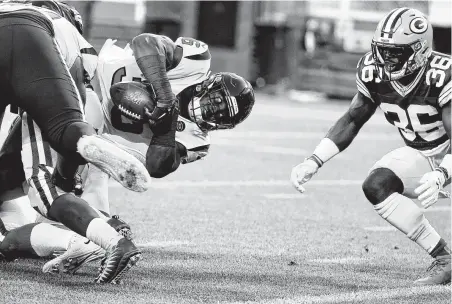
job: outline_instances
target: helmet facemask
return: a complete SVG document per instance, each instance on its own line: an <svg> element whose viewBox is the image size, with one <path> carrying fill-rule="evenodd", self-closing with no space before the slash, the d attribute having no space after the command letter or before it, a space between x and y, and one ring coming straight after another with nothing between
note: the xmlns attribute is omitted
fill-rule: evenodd
<svg viewBox="0 0 452 304"><path fill-rule="evenodd" d="M378 74L382 81L391 81L398 80L413 73L424 65L431 53L426 46L428 44L417 41L408 45L397 45L381 43L373 41L372 44L372 54L374 62L378 72Z"/></svg>
<svg viewBox="0 0 452 304"><path fill-rule="evenodd" d="M202 131L210 131L220 129L232 129L235 125L233 117L238 113L238 108L237 103L234 97L230 95L228 90L225 85L221 75L213 75L213 76L200 85L199 93L196 94L189 104L189 113L190 117L198 126Z"/></svg>

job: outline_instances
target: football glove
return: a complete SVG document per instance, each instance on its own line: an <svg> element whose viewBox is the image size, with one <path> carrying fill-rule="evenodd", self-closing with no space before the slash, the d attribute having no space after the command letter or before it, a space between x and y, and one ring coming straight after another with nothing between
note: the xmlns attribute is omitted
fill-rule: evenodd
<svg viewBox="0 0 452 304"><path fill-rule="evenodd" d="M164 120L164 118L168 116L172 113L174 108L178 106L178 100L176 96L172 94L174 98L166 100L157 100L154 108L152 112L145 108L145 115L148 121L151 128ZM143 84L145 84L149 92L156 98L157 98L155 91L152 85L147 81L143 81Z"/></svg>
<svg viewBox="0 0 452 304"><path fill-rule="evenodd" d="M319 166L314 160L310 159L306 159L304 162L299 164L292 169L291 176L291 181L294 187L301 193L305 192L305 188L302 185L310 180L318 170Z"/></svg>
<svg viewBox="0 0 452 304"><path fill-rule="evenodd" d="M424 208L427 208L434 204L438 201L439 195L447 179L445 173L439 168L425 174L424 174L420 181L421 185L413 191L418 195L418 199L421 203Z"/></svg>

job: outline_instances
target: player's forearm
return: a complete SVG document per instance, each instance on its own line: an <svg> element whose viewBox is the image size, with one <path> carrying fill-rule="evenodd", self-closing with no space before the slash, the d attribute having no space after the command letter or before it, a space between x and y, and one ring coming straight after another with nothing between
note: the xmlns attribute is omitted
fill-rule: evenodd
<svg viewBox="0 0 452 304"><path fill-rule="evenodd" d="M360 93L357 93L354 98L348 110L333 126L328 132L326 136L319 144L309 158L316 162L319 167L339 153L347 148L352 142L362 127L370 118L375 112L377 105L371 100Z"/></svg>
<svg viewBox="0 0 452 304"><path fill-rule="evenodd" d="M173 49L167 42L158 36L150 34L141 34L133 39L132 44L132 48L137 64L147 81L152 85L158 104L164 105L168 104L168 101L174 101L176 97L172 91L167 74L167 71L170 67L172 59Z"/></svg>
<svg viewBox="0 0 452 304"><path fill-rule="evenodd" d="M180 163L180 156L178 152L176 147L170 147L155 145L155 144L149 146L146 158L146 167L151 177L156 178L162 178L175 171L179 167Z"/></svg>
<svg viewBox="0 0 452 304"><path fill-rule="evenodd" d="M153 136L146 154L146 167L151 176L155 178L161 178L176 170L180 163L180 155L178 151L178 146L175 139L178 114L178 110L176 109L172 112L172 116L167 118L159 125L153 128Z"/></svg>
<svg viewBox="0 0 452 304"><path fill-rule="evenodd" d="M323 164L348 147L356 136L359 131L350 119L347 112L345 115L341 117L329 131L324 139L323 138L315 149L313 153L309 158L316 162L320 168Z"/></svg>
<svg viewBox="0 0 452 304"><path fill-rule="evenodd" d="M353 141L356 136L359 132L362 126L356 124L350 116L348 112L338 120L334 126L330 129L326 135L326 138L329 138L337 147L340 152L346 149Z"/></svg>

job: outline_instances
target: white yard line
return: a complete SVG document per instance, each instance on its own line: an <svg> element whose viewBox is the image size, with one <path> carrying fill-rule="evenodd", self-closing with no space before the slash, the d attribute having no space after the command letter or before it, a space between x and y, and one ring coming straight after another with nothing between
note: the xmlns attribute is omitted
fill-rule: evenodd
<svg viewBox="0 0 452 304"><path fill-rule="evenodd" d="M212 133L212 144L215 146L217 139L226 139L230 138L236 140L241 138L250 139L308 139L319 140L325 136L325 132L294 131L248 131L228 130L218 132L216 133ZM400 135L396 132L362 132L357 135L357 140L382 141L388 141L401 140Z"/></svg>
<svg viewBox="0 0 452 304"><path fill-rule="evenodd" d="M305 194L301 194L297 192L293 193L275 193L263 194L261 195L267 199L303 199L309 196Z"/></svg>
<svg viewBox="0 0 452 304"><path fill-rule="evenodd" d="M173 181L160 181L154 180L151 184L151 188L174 188L178 187L195 188L218 187L249 187L254 186L258 187L262 186L266 187L273 186L292 187L289 179L285 180L229 180L217 181L207 180L193 181L189 180ZM362 184L362 180L311 180L308 185L315 186L354 186ZM112 187L122 187L121 185L113 181L110 185Z"/></svg>
<svg viewBox="0 0 452 304"><path fill-rule="evenodd" d="M420 287L408 287L389 289L378 289L354 292L338 293L329 295L315 296L301 296L290 298L258 301L236 302L231 302L228 304L237 304L241 303L252 304L324 304L347 303L351 303L372 301L376 300L379 303L384 303L383 300L388 299L409 297L433 294L435 295L442 294L446 295L451 293L450 287L444 286L424 286Z"/></svg>
<svg viewBox="0 0 452 304"><path fill-rule="evenodd" d="M173 240L169 241L154 241L137 243L137 246L141 248L157 248L168 247L181 246L185 246L190 244L190 242L186 241Z"/></svg>
<svg viewBox="0 0 452 304"><path fill-rule="evenodd" d="M361 263L365 260L369 260L368 259L357 257L343 257L345 258L341 258L321 259L317 259L309 260L309 262L324 264L350 264Z"/></svg>
<svg viewBox="0 0 452 304"><path fill-rule="evenodd" d="M390 226L372 226L368 227L364 227L364 230L368 231L377 232L389 232L396 231L398 230L394 227Z"/></svg>

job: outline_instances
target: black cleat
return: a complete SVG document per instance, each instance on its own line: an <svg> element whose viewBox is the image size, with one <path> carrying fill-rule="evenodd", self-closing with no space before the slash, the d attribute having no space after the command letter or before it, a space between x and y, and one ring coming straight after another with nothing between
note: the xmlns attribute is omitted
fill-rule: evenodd
<svg viewBox="0 0 452 304"><path fill-rule="evenodd" d="M127 239L132 241L133 235L131 228L126 222L120 219L118 215L113 215L107 222L110 226L114 228L117 232Z"/></svg>
<svg viewBox="0 0 452 304"><path fill-rule="evenodd" d="M102 261L100 269L99 274L95 281L97 283L104 283L119 284L123 276L140 260L141 256L141 252L131 241L124 238L121 238L116 246L106 252L106 256Z"/></svg>
<svg viewBox="0 0 452 304"><path fill-rule="evenodd" d="M443 256L437 256L436 258L427 270L428 276L417 280L413 283L416 285L445 285L451 282L451 255L445 255Z"/></svg>

